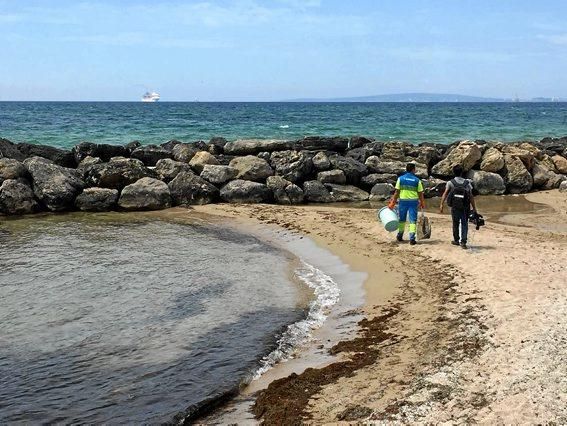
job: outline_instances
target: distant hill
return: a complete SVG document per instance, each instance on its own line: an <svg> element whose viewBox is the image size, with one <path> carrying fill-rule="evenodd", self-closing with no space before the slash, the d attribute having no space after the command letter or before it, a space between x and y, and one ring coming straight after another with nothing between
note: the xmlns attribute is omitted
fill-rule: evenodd
<svg viewBox="0 0 567 426"><path fill-rule="evenodd" d="M399 94L387 94L370 96L354 97L332 98L309 98L286 100L289 102L503 102L511 100L499 98L491 98L452 94L420 93L403 93Z"/></svg>

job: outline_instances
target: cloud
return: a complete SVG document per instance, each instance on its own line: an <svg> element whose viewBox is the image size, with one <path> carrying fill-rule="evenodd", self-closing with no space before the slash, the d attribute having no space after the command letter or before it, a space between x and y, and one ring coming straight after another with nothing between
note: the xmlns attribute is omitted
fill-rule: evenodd
<svg viewBox="0 0 567 426"><path fill-rule="evenodd" d="M554 45L567 46L567 33L562 33L564 34L546 35L539 35L538 38L546 41Z"/></svg>

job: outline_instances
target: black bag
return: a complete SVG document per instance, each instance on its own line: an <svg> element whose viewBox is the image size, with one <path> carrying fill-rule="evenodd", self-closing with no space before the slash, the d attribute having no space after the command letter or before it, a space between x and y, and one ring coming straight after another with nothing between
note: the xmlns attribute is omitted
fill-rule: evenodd
<svg viewBox="0 0 567 426"><path fill-rule="evenodd" d="M453 186L453 190L448 194L447 204L451 207L460 210L468 210L470 205L470 194L468 190L468 183L466 180L462 183L458 183L455 179L452 179L451 182Z"/></svg>

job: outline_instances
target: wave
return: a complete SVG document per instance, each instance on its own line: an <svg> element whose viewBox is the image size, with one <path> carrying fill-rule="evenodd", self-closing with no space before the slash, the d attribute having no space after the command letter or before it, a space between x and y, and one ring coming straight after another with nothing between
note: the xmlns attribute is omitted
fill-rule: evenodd
<svg viewBox="0 0 567 426"><path fill-rule="evenodd" d="M279 128L283 129L287 129L291 126L287 125L280 125Z"/></svg>
<svg viewBox="0 0 567 426"><path fill-rule="evenodd" d="M276 364L291 358L298 348L304 345L311 340L313 331L321 327L328 315L330 310L339 300L340 290L337 284L332 278L313 266L301 260L300 266L296 269L295 273L298 279L304 283L314 291L315 298L309 305L309 309L306 318L298 322L289 325L278 340L276 349L260 360L260 366L253 374L252 380L257 379Z"/></svg>

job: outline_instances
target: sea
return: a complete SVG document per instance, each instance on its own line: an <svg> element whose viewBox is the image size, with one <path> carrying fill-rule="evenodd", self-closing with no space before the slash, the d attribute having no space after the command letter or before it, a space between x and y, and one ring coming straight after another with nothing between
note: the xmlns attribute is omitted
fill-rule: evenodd
<svg viewBox="0 0 567 426"><path fill-rule="evenodd" d="M68 148L82 141L101 143L122 144L137 140L144 144L158 144L174 139L186 142L205 140L218 136L231 140L246 138L275 139L295 139L310 135L341 136L361 135L385 141L402 140L414 143L426 142L449 143L463 139L477 139L506 141L537 140L547 136L567 136L567 103L554 102L542 103L504 102L492 103L257 103L159 102L155 103L101 102L0 102L0 137L16 142L29 142Z"/></svg>
<svg viewBox="0 0 567 426"><path fill-rule="evenodd" d="M0 218L0 423L47 423L164 423L183 417L207 403L230 395L280 362L295 356L346 295L326 271L243 229L204 219L191 221L188 211L182 219L145 213L42 214L16 219ZM382 140L448 143L461 139L530 140L567 135L567 103L214 103L0 102L0 137L16 142L40 143L67 149L82 141L122 144L137 140L144 144L158 144L173 139L189 142L220 136L230 140L245 138L295 139L310 135L361 135Z"/></svg>

